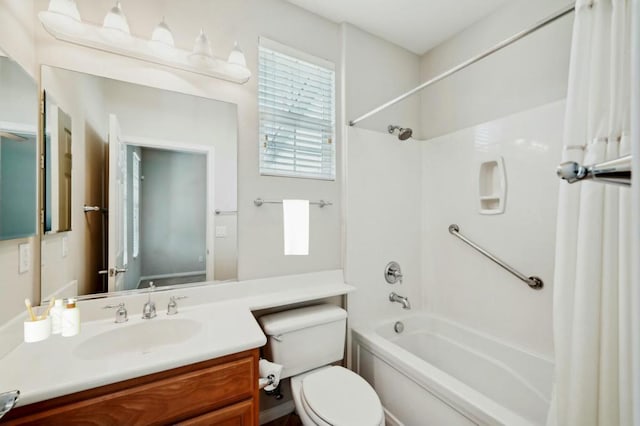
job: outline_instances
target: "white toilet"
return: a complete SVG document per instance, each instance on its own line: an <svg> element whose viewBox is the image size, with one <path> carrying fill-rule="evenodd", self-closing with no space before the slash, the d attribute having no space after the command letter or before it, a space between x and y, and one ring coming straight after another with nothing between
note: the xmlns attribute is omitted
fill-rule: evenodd
<svg viewBox="0 0 640 426"><path fill-rule="evenodd" d="M282 378L290 377L292 392L297 413L305 426L321 425L326 426L384 426L384 412L380 401L374 389L362 378L348 369L330 364L343 359L345 340L347 311L333 305L316 305L272 314L261 317L259 321L268 339L264 357L283 366Z"/></svg>

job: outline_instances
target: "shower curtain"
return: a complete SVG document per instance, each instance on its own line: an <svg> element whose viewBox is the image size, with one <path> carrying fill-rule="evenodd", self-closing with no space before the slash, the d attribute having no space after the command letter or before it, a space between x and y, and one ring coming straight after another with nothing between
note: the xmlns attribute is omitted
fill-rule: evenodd
<svg viewBox="0 0 640 426"><path fill-rule="evenodd" d="M609 426L638 424L634 416L634 388L640 380L631 355L638 327L631 318L640 308L640 303L631 297L634 292L631 276L631 189L591 182L584 182L571 185L561 182L559 205L554 283L554 337L556 366L554 390L547 426ZM616 158L630 153L630 114L631 2L637 0L577 0L576 5L564 134L564 160L588 164Z"/></svg>

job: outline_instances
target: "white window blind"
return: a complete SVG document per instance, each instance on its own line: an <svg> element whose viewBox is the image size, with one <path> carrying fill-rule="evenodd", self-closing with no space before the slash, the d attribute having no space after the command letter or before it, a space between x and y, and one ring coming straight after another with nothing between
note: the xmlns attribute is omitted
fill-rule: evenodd
<svg viewBox="0 0 640 426"><path fill-rule="evenodd" d="M259 91L260 143L260 174L271 175L335 180L335 72L332 65L318 58L313 62L290 56L272 48L275 42L271 42L267 47L262 39L259 51ZM311 58L305 54L304 59ZM288 54L293 49L287 49Z"/></svg>

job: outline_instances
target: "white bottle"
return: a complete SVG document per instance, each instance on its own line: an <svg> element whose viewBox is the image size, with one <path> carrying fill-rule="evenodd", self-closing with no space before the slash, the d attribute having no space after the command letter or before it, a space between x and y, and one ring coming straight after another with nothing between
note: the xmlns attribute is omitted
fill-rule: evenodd
<svg viewBox="0 0 640 426"><path fill-rule="evenodd" d="M78 334L80 329L80 315L78 307L76 305L76 299L70 297L67 301L66 307L62 313L62 336L67 337L74 336Z"/></svg>
<svg viewBox="0 0 640 426"><path fill-rule="evenodd" d="M61 334L62 330L62 316L64 309L62 303L62 299L56 299L52 308L50 312L52 328L52 334Z"/></svg>

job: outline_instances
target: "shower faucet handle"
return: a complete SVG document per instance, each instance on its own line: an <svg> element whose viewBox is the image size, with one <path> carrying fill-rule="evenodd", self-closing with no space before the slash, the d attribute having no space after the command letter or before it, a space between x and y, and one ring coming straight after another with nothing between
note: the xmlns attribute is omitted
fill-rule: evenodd
<svg viewBox="0 0 640 426"><path fill-rule="evenodd" d="M384 272L385 280L390 284L394 284L398 282L402 283L403 275L399 264L394 261L390 261L386 266Z"/></svg>

